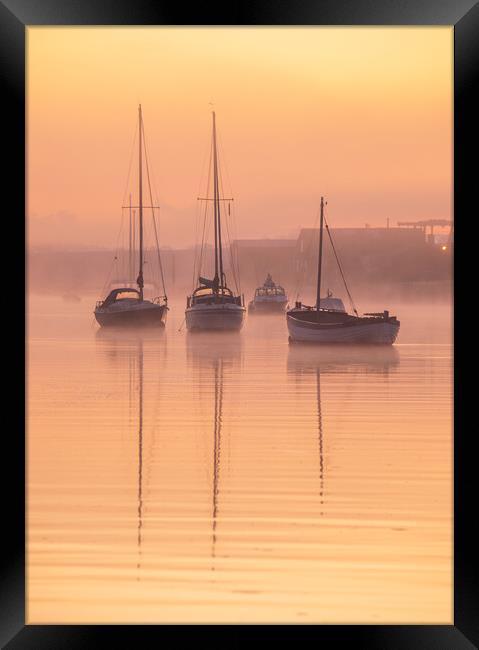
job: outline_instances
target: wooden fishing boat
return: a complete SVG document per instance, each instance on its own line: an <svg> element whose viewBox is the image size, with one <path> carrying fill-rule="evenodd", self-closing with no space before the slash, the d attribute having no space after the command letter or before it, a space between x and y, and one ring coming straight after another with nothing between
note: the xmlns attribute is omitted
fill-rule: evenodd
<svg viewBox="0 0 479 650"><path fill-rule="evenodd" d="M324 200L321 196L320 213L320 227L316 306L307 306L297 301L295 307L286 314L290 343L311 343L332 344L343 343L366 344L394 344L399 331L400 323L395 316L390 315L388 309L381 312L366 313L360 317L353 305L354 314L349 314L345 310L325 308L323 301L320 297L324 219ZM328 226L326 228L348 295L350 295Z"/></svg>

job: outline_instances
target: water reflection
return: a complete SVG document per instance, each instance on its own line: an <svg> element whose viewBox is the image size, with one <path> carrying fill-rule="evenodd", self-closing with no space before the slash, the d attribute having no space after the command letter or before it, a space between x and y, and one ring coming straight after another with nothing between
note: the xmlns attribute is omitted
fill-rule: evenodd
<svg viewBox="0 0 479 650"><path fill-rule="evenodd" d="M319 475L320 501L322 508L324 505L324 459L323 436L323 428L321 404L321 395L320 372L319 367L316 370L316 381L317 389L316 393L317 397L317 413L318 435L319 465ZM324 512L322 509L319 515L324 516Z"/></svg>
<svg viewBox="0 0 479 650"><path fill-rule="evenodd" d="M316 422L315 430L317 437L319 477L319 492L321 508L320 515L324 516L325 490L325 484L327 465L325 450L324 408L327 401L322 391L322 379L327 382L330 377L336 374L376 374L387 379L390 373L399 365L400 359L398 351L394 348L373 346L327 346L318 347L295 345L290 345L288 349L287 370L289 378L293 380L297 394L304 396L310 394L314 395L314 401L311 405L311 422ZM314 381L314 391L309 393L307 384Z"/></svg>
<svg viewBox="0 0 479 650"><path fill-rule="evenodd" d="M222 358L226 363L234 364L236 369L239 370L243 355L243 339L241 333L232 331L232 332L225 331L212 334L205 332L188 332L186 335L186 347L187 363L189 368L200 372L204 369L211 374L211 371L215 361Z"/></svg>
<svg viewBox="0 0 479 650"><path fill-rule="evenodd" d="M213 477L212 534L212 548L211 555L215 559L216 541L216 533L218 510L219 477L220 465L221 441L222 414L223 398L223 361L222 357L214 358L214 434L213 457Z"/></svg>
<svg viewBox="0 0 479 650"><path fill-rule="evenodd" d="M100 328L95 331L95 340L100 343L104 344L104 350L108 350L108 344L112 344L110 351L120 350L131 344L139 341L150 342L161 342L166 350L167 336L165 328L143 328L139 329L131 328L117 328L112 327L108 328Z"/></svg>
<svg viewBox="0 0 479 650"><path fill-rule="evenodd" d="M187 364L195 376L195 386L199 394L199 402L206 407L210 413L202 421L212 422L212 457L211 518L211 556L213 560L212 570L216 570L214 562L216 555L218 522L220 517L220 477L222 446L222 434L224 426L223 411L225 387L225 368L229 378L241 368L243 353L241 335L237 332L224 332L212 334L196 332L187 334L186 341ZM239 399L229 381L230 395L234 400Z"/></svg>
<svg viewBox="0 0 479 650"><path fill-rule="evenodd" d="M304 374L316 372L316 370L332 372L336 371L345 372L356 372L368 374L378 374L387 376L396 369L400 362L400 356L398 350L391 346L320 346L290 345L288 349L287 367L288 373L293 373L297 378Z"/></svg>
<svg viewBox="0 0 479 650"><path fill-rule="evenodd" d="M141 558L142 528L143 489L143 341L140 337L138 341L138 523L137 542L139 554L137 568L140 569Z"/></svg>
<svg viewBox="0 0 479 650"><path fill-rule="evenodd" d="M283 318L252 319L238 336L185 335L171 322L166 331L136 332L101 330L92 338L88 299L84 312L63 308L48 297L30 316L28 394L28 606L30 623L96 623L345 623L445 622L451 619L451 348L418 343L411 328L407 344L392 349L288 346ZM423 330L431 320L425 309L409 309Z"/></svg>
<svg viewBox="0 0 479 650"><path fill-rule="evenodd" d="M164 330L156 328L139 330L116 329L99 329L96 334L96 339L100 353L108 362L114 366L119 381L128 384L128 430L134 432L137 438L137 520L136 543L138 554L137 567L138 571L141 566L143 528L144 494L144 400L144 370L145 348L150 364L153 375L153 383L160 384L162 365L167 356L166 347L156 345L165 339ZM154 413L150 413L154 440L156 419ZM153 406L159 406L159 390Z"/></svg>

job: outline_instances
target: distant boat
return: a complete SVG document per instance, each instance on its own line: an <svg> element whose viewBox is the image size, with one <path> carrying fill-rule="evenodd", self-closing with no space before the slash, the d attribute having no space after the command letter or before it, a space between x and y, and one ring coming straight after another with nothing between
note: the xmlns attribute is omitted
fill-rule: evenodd
<svg viewBox="0 0 479 650"><path fill-rule="evenodd" d="M166 295L149 300L144 299L144 287L143 268L144 264L143 223L143 191L142 172L144 135L142 113L140 104L138 113L139 127L139 202L138 206L139 212L139 269L136 283L130 282L125 282L125 286L112 289L104 300L97 302L94 312L96 320L102 327L143 326L165 326L168 308Z"/></svg>
<svg viewBox="0 0 479 650"><path fill-rule="evenodd" d="M213 175L213 199L206 197L206 201L213 201L214 215L214 276L212 280L198 275L198 285L191 295L187 297L187 306L185 312L186 328L191 331L213 330L220 331L241 329L244 321L245 311L244 302L241 295L236 295L227 285L226 278L223 267L223 259L221 221L221 203L224 199L220 198L219 166L217 149L215 112L213 111L212 153Z"/></svg>
<svg viewBox="0 0 479 650"><path fill-rule="evenodd" d="M273 313L284 312L288 303L288 298L283 287L274 283L269 272L263 285L257 288L253 299L248 304L248 314Z"/></svg>
<svg viewBox="0 0 479 650"><path fill-rule="evenodd" d="M324 216L324 202L321 196L320 213L320 227L316 306L306 306L297 301L294 308L288 311L286 316L290 342L333 344L340 343L371 344L393 344L396 339L400 327L400 323L395 316L391 316L388 311L369 313L359 316L356 310L354 315L347 313L341 300L334 305L325 303L324 299L320 299ZM344 276L334 246L328 226L327 230L343 280ZM332 296L328 292L328 300L332 300Z"/></svg>

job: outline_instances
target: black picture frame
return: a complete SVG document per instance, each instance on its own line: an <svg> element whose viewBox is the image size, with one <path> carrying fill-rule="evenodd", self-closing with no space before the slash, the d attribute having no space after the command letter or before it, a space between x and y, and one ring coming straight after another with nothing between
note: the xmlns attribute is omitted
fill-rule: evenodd
<svg viewBox="0 0 479 650"><path fill-rule="evenodd" d="M475 427L468 425L464 384L458 390L457 367L468 359L459 311L455 309L454 342L455 346L454 529L454 625L352 625L212 626L71 625L25 626L25 439L18 427L18 421L25 421L25 395L22 351L25 347L25 322L18 315L25 313L25 300L18 288L22 265L18 255L7 268L9 288L14 283L12 312L3 316L17 345L6 345L10 357L3 368L18 369L18 382L12 382L10 372L5 383L5 399L9 409L16 416L11 425L3 427L4 473L8 467L10 476L4 490L3 513L6 566L1 584L0 619L0 643L9 650L114 647L118 641L129 646L148 647L163 642L178 647L202 641L214 646L241 647L252 638L271 644L275 638L296 645L307 640L302 637L307 634L309 642L375 649L399 649L444 650L473 648L479 639L477 591L473 568L477 554L471 526L477 517L474 499L475 457L473 451ZM478 106L474 99L474 76L479 74L479 4L474 0L306 0L300 2L241 0L217 8L200 3L188 9L178 4L151 0L0 0L0 65L2 69L4 126L10 139L3 138L4 178L3 206L4 224L16 225L14 239L23 253L26 269L24 212L25 206L25 28L31 25L351 25L454 25L454 192L455 238L459 237L460 257L465 257L465 228L474 200L473 172L477 168L476 117ZM467 275L455 261L454 268L456 298ZM14 313L21 322L12 326ZM3 247L11 239L8 230Z"/></svg>

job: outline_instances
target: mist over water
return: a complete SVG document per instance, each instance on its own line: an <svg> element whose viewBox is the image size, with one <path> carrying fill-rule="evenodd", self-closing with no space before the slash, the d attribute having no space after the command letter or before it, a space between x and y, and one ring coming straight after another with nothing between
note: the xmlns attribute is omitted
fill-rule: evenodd
<svg viewBox="0 0 479 650"><path fill-rule="evenodd" d="M289 346L285 316L248 316L241 334L190 334L181 328L186 300L179 294L171 300L166 330L140 333L99 330L93 319L95 294L81 294L75 299L30 294L28 308L28 412L27 443L28 503L27 619L29 623L119 622L128 623L193 622L450 623L452 619L452 307L448 301L405 301L357 296L359 311L389 310L402 322L397 344L391 348Z"/></svg>
<svg viewBox="0 0 479 650"><path fill-rule="evenodd" d="M28 318L27 341L27 623L299 622L312 623L452 623L452 411L451 282L454 236L452 220L452 28L229 27L86 28L29 28L27 66L27 251ZM343 298L350 289L360 313L388 311L402 322L394 348L289 346L285 315L248 317L241 334L192 335L184 330L185 299L200 277L223 280L247 301L269 274L288 291L290 303L314 304L320 256L322 290ZM171 307L165 331L99 331L92 311L113 287L144 278L146 299L168 292ZM320 227L326 238L319 257Z"/></svg>

